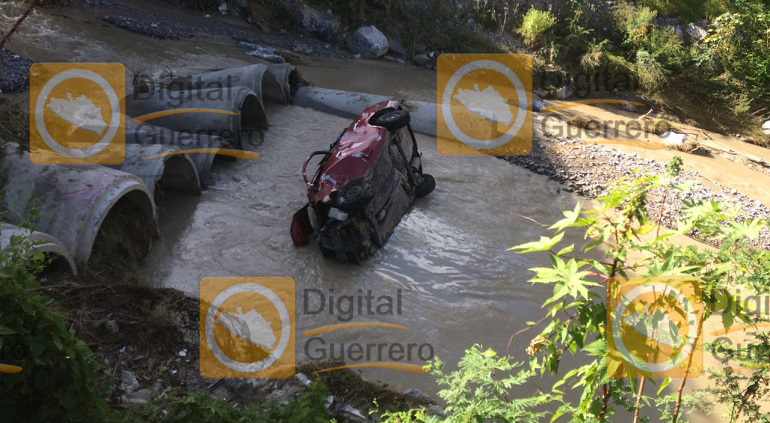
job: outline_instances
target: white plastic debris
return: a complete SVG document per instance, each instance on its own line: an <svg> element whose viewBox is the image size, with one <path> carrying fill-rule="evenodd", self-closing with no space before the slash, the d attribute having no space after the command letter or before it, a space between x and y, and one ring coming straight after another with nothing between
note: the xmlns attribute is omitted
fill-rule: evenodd
<svg viewBox="0 0 770 423"><path fill-rule="evenodd" d="M684 142L688 140L687 134L683 134L672 131L668 131L660 135L661 139L663 139L666 144L671 145L680 145L684 144Z"/></svg>

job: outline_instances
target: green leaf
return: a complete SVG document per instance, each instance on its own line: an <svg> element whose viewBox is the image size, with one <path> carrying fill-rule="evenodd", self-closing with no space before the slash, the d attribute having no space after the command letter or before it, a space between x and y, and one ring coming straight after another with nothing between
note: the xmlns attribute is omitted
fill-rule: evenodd
<svg viewBox="0 0 770 423"><path fill-rule="evenodd" d="M559 233L552 238L546 237L540 237L540 241L527 243L512 247L507 250L511 251L515 251L519 254L522 254L534 252L547 251L551 250L554 246L560 242L564 236L564 232Z"/></svg>
<svg viewBox="0 0 770 423"><path fill-rule="evenodd" d="M602 356L606 354L607 345L605 339L598 339L586 346L582 349L587 352L593 356Z"/></svg>
<svg viewBox="0 0 770 423"><path fill-rule="evenodd" d="M573 227L576 223L580 217L581 213L581 208L582 206L580 202L577 202L575 208L571 211L564 211L563 214L565 218L553 224L548 230L557 230L561 231L569 227Z"/></svg>
<svg viewBox="0 0 770 423"><path fill-rule="evenodd" d="M660 396L664 389L669 385L672 380L671 378L667 378L662 381L660 386L657 392L657 395Z"/></svg>

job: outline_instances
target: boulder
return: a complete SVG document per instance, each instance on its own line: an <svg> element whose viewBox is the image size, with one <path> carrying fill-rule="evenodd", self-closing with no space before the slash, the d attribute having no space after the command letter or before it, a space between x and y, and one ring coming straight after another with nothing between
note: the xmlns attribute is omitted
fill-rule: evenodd
<svg viewBox="0 0 770 423"><path fill-rule="evenodd" d="M707 30L701 26L694 23L689 23L685 28L686 34L690 37L692 41L696 42L700 42L704 40L708 35Z"/></svg>
<svg viewBox="0 0 770 423"><path fill-rule="evenodd" d="M763 131L766 135L770 135L770 120L767 120L762 126Z"/></svg>
<svg viewBox="0 0 770 423"><path fill-rule="evenodd" d="M338 32L340 28L340 21L334 17L318 11L306 5L299 3L295 3L296 10L294 18L297 26L304 31L314 35L324 40L331 40Z"/></svg>
<svg viewBox="0 0 770 423"><path fill-rule="evenodd" d="M348 47L355 53L360 55L365 58L377 58L385 55L388 51L390 46L387 37L373 25L358 28L348 39Z"/></svg>

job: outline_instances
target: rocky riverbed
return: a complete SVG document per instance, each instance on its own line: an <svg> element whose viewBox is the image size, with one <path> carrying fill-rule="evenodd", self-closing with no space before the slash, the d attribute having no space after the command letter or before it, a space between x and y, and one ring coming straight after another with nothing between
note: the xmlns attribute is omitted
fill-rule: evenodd
<svg viewBox="0 0 770 423"><path fill-rule="evenodd" d="M593 144L554 149L580 142L569 138L543 137L534 144L531 154L518 156L501 156L500 158L539 174L545 175L563 184L565 190L593 199L598 198L608 193L613 181L639 173L664 174L668 163L642 157L635 153L628 154L609 147ZM714 201L728 208L735 209L741 219L770 219L770 209L759 201L716 183L710 182L716 189L704 185L702 176L694 171L683 170L675 180L676 185L692 183L691 187L685 191L672 190L665 196L665 206L661 205L664 200L663 190L652 192L648 200L648 212L652 219L661 219L662 224L673 229L683 216L680 211L687 201ZM757 248L770 249L770 230L764 228L753 243ZM687 154L683 154L683 159L687 161Z"/></svg>

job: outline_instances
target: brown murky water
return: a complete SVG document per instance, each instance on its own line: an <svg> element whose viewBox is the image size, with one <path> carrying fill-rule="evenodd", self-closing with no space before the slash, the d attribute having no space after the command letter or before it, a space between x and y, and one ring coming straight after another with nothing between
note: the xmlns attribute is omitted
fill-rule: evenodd
<svg viewBox="0 0 770 423"><path fill-rule="evenodd" d="M524 350L535 333L525 333L509 342L512 334L543 315L540 305L550 294L548 287L528 284L529 268L549 265L546 255L515 255L507 247L539 238L546 230L530 219L550 224L581 199L561 191L558 184L492 157L445 156L437 153L434 140L420 135L417 142L424 153L424 170L437 178L437 189L428 198L417 200L385 247L361 266L343 265L323 259L315 245L295 249L289 235L290 216L307 202L300 168L307 154L327 147L350 121L296 106L268 108L270 127L263 144L253 149L261 154L258 159L216 163L209 189L200 198L170 194L158 203L162 236L145 261L144 270L149 284L175 288L197 297L200 279L209 276L290 276L297 282L297 358L319 357L318 342L305 351L308 338L302 331L340 322L338 315L330 315L328 305L318 314L304 313L303 306L316 311L322 306L318 291L328 296L366 294L400 296L402 314L381 316L355 315L351 321L395 323L409 328L349 328L322 335L327 344L376 343L429 344L434 354L453 364L476 342L526 361ZM69 11L66 16L35 15L9 47L34 59L49 61L122 61L131 72L186 74L255 62L229 39L212 37L182 41L157 40L104 26L93 18ZM434 72L389 62L312 59L300 71L319 86L431 101L435 92ZM437 388L431 376L388 369L368 368L362 370L366 378L381 380L399 388L416 387L435 394ZM550 386L549 381L541 380L518 390L522 396ZM578 244L583 238L574 237L566 241ZM419 357L412 357L411 363L423 364ZM304 291L313 292L305 303Z"/></svg>

